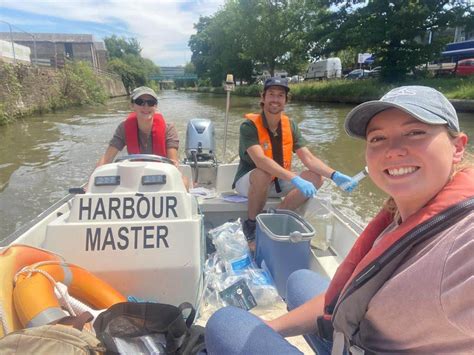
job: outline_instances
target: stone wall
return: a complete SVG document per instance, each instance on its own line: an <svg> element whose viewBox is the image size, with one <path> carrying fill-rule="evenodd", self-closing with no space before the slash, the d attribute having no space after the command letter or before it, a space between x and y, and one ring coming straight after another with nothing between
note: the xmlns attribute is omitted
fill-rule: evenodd
<svg viewBox="0 0 474 355"><path fill-rule="evenodd" d="M60 69L52 69L48 68L34 67L27 65L14 65L0 61L0 97L0 125L10 121L18 117L27 115L37 112L42 112L64 107L61 101L68 84ZM113 76L99 75L99 82L109 97L126 96L126 91L124 85L118 76Z"/></svg>

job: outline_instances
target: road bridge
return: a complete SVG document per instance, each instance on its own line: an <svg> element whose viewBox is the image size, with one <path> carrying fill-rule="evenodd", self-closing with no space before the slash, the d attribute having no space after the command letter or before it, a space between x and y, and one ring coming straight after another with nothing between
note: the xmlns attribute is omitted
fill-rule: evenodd
<svg viewBox="0 0 474 355"><path fill-rule="evenodd" d="M180 66L176 67L160 67L160 73L151 75L147 78L158 82L161 87L166 84L170 84L180 82L188 81L193 81L193 82L197 81L197 75L193 74L185 73L184 67Z"/></svg>

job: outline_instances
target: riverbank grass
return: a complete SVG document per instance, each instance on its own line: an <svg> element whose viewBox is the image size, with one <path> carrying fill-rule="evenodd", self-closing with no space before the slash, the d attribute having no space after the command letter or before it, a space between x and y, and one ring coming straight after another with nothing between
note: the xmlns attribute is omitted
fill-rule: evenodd
<svg viewBox="0 0 474 355"><path fill-rule="evenodd" d="M375 100L381 97L387 92L395 87L407 85L422 85L432 87L440 91L450 99L474 100L474 76L462 78L455 77L445 78L410 78L403 82L395 83L384 83L375 78L360 80L337 80L307 81L299 83L290 84L291 92L290 90L291 99L297 101L306 101L310 102L317 101L349 103L355 104L370 100ZM233 94L241 96L259 96L262 90L262 85L256 84L251 85L237 86ZM199 87L194 89L195 91L213 93L225 93L222 87L213 88L205 87Z"/></svg>
<svg viewBox="0 0 474 355"><path fill-rule="evenodd" d="M403 82L387 84L376 79L356 80L339 80L319 81L305 82L294 84L290 84L291 90L292 98L296 100L311 101L327 101L357 103L381 98L387 92L395 87L407 85L420 85L432 87L443 93L447 98L452 99L474 100L474 77L458 78L455 77L451 78L437 78L409 79Z"/></svg>

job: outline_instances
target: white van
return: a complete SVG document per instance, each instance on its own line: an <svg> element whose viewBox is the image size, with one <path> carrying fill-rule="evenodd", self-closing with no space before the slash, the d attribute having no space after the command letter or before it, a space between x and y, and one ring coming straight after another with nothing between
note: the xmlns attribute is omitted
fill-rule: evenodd
<svg viewBox="0 0 474 355"><path fill-rule="evenodd" d="M322 79L326 79L341 78L342 69L341 60L337 56L332 58L328 58L323 60L320 60L310 64L305 75L305 80L316 79L320 80Z"/></svg>

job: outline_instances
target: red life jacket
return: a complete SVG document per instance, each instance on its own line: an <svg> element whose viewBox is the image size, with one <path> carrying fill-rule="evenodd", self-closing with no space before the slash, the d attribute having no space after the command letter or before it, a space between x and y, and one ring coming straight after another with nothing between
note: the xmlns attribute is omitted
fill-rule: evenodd
<svg viewBox="0 0 474 355"><path fill-rule="evenodd" d="M451 181L437 195L415 214L411 216L393 231L388 233L373 247L375 241L382 231L393 221L393 217L386 211L383 210L372 220L359 237L349 253L337 270L325 294L325 302L323 319L330 320L335 306L340 296L348 286L354 278L358 277L360 272L414 228L434 216L454 205L469 198L474 196L474 169L465 169L456 173Z"/></svg>
<svg viewBox="0 0 474 355"><path fill-rule="evenodd" d="M156 112L153 117L152 132L152 150L153 154L160 156L167 157L166 146L166 123L162 115ZM139 154L141 153L138 141L138 126L137 117L135 112L132 112L127 118L124 125L125 131L125 139L127 147L128 154Z"/></svg>

